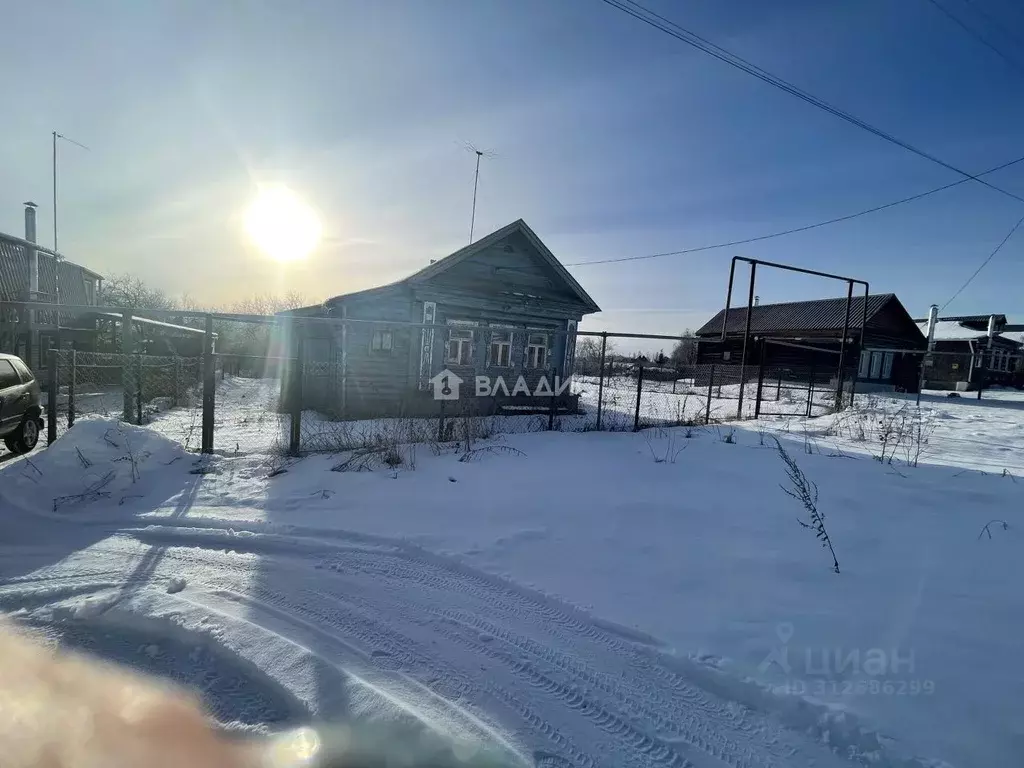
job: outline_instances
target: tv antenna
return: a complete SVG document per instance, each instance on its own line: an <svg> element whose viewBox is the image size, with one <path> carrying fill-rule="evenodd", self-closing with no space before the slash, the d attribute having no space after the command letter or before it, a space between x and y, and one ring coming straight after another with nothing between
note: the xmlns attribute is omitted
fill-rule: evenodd
<svg viewBox="0 0 1024 768"><path fill-rule="evenodd" d="M481 157L493 158L497 154L491 150L482 150L478 148L470 142L466 142L463 147L469 152L475 153L476 157L476 165L475 170L470 232L469 239L470 245L473 241L473 237L475 226L475 216Z"/></svg>

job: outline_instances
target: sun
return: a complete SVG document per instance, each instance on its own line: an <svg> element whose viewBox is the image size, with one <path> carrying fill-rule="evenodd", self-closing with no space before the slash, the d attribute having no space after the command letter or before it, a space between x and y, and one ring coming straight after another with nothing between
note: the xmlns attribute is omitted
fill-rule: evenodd
<svg viewBox="0 0 1024 768"><path fill-rule="evenodd" d="M244 217L244 228L251 241L270 258L280 262L289 262L306 258L318 244L321 236L321 225L317 214L286 186L259 187L258 194L247 210Z"/></svg>

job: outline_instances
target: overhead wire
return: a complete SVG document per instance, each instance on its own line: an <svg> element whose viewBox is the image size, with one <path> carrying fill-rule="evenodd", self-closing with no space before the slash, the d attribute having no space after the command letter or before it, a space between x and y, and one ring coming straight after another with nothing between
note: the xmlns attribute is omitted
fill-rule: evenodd
<svg viewBox="0 0 1024 768"><path fill-rule="evenodd" d="M977 4L972 0L961 0L978 14L988 20L990 24L1000 31L1007 37L1012 39L1018 44L1024 46L1024 38L1014 32L1000 20Z"/></svg>
<svg viewBox="0 0 1024 768"><path fill-rule="evenodd" d="M995 53L1006 62L1019 71L1024 73L1024 67L1015 60L1008 56L1000 49L971 27L955 14L943 5L937 0L926 0L959 27L967 34L984 46Z"/></svg>
<svg viewBox="0 0 1024 768"><path fill-rule="evenodd" d="M866 122L850 113L828 103L793 84L726 50L632 0L602 0L602 1L690 46L702 51L773 86L841 119L912 153L1020 202L1024 202L1024 197L1000 188Z"/></svg>
<svg viewBox="0 0 1024 768"><path fill-rule="evenodd" d="M850 220L921 199L945 190L967 183L972 179L964 178L957 181L917 194L850 214L829 219L811 224L762 235L720 243L664 252L633 256L604 259L566 264L567 267L575 267L651 259L669 256L676 256L730 247L768 240L802 232ZM985 176L1020 163L1024 161L1023 156L979 173L975 176Z"/></svg>
<svg viewBox="0 0 1024 768"><path fill-rule="evenodd" d="M979 266L962 286L941 306L940 311L941 312L964 291L984 268L1001 250L1021 226L1024 222L1024 216L1022 216L1010 230L1000 243L996 247L982 262Z"/></svg>
<svg viewBox="0 0 1024 768"><path fill-rule="evenodd" d="M633 0L601 0L607 4L682 42L765 82L884 140L956 173L1023 203L1024 198L990 183L872 125L850 113L826 102L812 94L715 44ZM806 230L849 219L916 199L931 193L926 193L846 217L792 230L717 245L638 257L592 261L569 266L618 262L695 252L758 241ZM1024 221L1023 216L993 252L988 255L971 276L945 304L951 303L974 279L1004 246ZM1012 64L1017 65L1004 54L967 27L935 0L928 0L971 34Z"/></svg>

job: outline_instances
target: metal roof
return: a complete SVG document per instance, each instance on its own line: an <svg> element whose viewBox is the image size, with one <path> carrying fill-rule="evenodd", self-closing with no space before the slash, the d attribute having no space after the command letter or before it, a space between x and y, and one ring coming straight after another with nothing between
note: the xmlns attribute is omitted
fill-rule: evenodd
<svg viewBox="0 0 1024 768"><path fill-rule="evenodd" d="M840 333L843 328L847 302L846 297L784 303L755 305L752 309L750 331L755 334L780 332L834 330ZM730 308L726 329L728 334L742 334L745 326L747 307ZM867 299L867 317L868 321L889 302L897 299L893 293L870 295ZM863 317L865 300L863 296L854 296L850 306L849 329L860 329ZM696 332L697 336L721 335L724 312L724 308Z"/></svg>

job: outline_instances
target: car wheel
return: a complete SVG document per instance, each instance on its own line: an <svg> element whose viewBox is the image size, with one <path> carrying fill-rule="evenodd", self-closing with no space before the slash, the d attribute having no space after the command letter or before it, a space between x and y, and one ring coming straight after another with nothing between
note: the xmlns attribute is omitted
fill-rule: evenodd
<svg viewBox="0 0 1024 768"><path fill-rule="evenodd" d="M16 454L21 454L28 453L36 447L39 439L39 425L38 420L31 417L26 417L14 434L4 439L5 444L10 451Z"/></svg>

